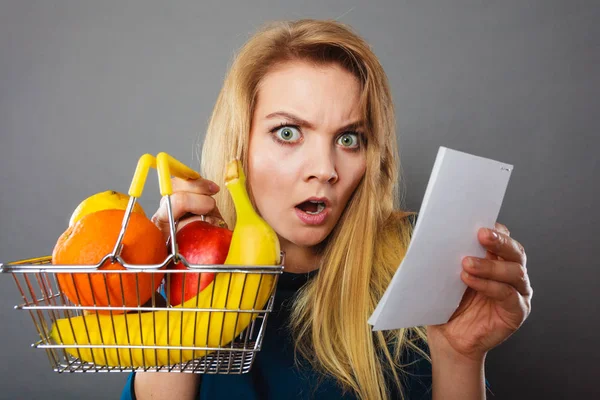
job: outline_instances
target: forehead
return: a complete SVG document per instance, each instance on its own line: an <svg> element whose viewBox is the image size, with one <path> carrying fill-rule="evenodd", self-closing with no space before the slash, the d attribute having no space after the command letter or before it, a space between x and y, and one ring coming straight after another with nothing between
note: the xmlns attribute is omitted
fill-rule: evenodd
<svg viewBox="0 0 600 400"><path fill-rule="evenodd" d="M342 123L353 122L360 119L361 114L360 103L360 84L357 78L350 72L335 63L317 64L304 61L290 61L278 65L266 74L258 86L255 113L255 117L259 118L264 117L274 111L283 111L296 113L301 117L317 123Z"/></svg>

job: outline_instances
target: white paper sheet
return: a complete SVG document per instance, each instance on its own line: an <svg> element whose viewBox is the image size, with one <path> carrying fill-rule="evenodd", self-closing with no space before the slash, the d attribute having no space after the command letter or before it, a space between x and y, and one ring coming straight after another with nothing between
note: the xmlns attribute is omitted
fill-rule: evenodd
<svg viewBox="0 0 600 400"><path fill-rule="evenodd" d="M480 227L494 228L513 167L507 164L440 146L428 183L408 250L385 293L368 322L376 331L446 323L458 306L466 288L460 277L462 266L462 259L466 256L484 257L486 252L477 239L477 233Z"/></svg>

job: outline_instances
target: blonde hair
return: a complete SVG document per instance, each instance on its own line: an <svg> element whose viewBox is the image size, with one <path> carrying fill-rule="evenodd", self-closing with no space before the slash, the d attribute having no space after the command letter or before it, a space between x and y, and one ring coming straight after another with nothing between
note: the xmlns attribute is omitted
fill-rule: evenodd
<svg viewBox="0 0 600 400"><path fill-rule="evenodd" d="M373 333L367 322L404 255L410 239L411 227L406 214L394 210L399 208L398 186L400 173L393 104L387 78L382 67L366 42L345 25L336 21L299 20L278 22L266 25L243 46L234 61L226 77L210 120L201 155L201 174L217 183L224 182L225 162L238 157L247 165L250 128L259 84L265 75L275 66L284 62L298 60L318 63L337 63L355 75L361 84L361 106L367 127L366 172L335 228L323 244L320 271L298 294L293 309L290 323L296 339L296 350L318 370L335 378L344 389L353 391L363 399L388 399L390 394L385 379L391 377L402 394L400 357L407 346L429 358L414 342L426 339L424 330L419 328ZM231 199L221 191L216 197L217 205L229 227L235 225L235 214Z"/></svg>

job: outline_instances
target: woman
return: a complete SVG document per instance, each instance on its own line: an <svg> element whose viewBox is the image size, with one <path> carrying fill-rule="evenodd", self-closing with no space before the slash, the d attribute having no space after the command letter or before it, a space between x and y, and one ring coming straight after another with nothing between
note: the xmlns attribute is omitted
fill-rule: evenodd
<svg viewBox="0 0 600 400"><path fill-rule="evenodd" d="M279 301L269 321L264 345L250 374L237 376L146 373L131 374L123 397L152 398L236 398L354 398L375 399L420 397L474 399L485 398L484 362L487 352L508 338L523 323L530 311L532 291L525 268L526 256L522 246L511 237L505 226L497 225L495 231L479 230L478 240L488 251L485 259L464 258L462 280L469 286L458 310L447 324L374 333L366 322L389 283L406 250L413 223L409 214L398 211L399 163L392 98L385 73L367 43L342 24L332 21L303 20L271 24L259 32L241 49L226 78L209 125L201 157L203 179L188 181L174 180L174 212L177 219L187 214L209 215L234 227L235 215L230 197L215 184L224 182L225 163L231 159L241 158L247 170L249 189L257 210L278 234L287 259L276 297ZM164 204L154 215L154 222L167 233L167 214Z"/></svg>

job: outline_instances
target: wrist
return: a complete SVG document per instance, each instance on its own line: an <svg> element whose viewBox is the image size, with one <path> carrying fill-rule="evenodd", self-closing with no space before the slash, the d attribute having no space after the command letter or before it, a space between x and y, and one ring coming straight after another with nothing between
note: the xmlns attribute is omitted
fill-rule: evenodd
<svg viewBox="0 0 600 400"><path fill-rule="evenodd" d="M461 399L478 400L485 399L485 365L486 353L466 356L447 346L430 347L430 353L432 364L433 392L433 400L440 399L448 400Z"/></svg>
<svg viewBox="0 0 600 400"><path fill-rule="evenodd" d="M486 352L473 352L468 354L464 354L457 351L449 345L437 345L429 343L429 346L432 362L441 363L446 365L461 366L465 368L481 368L485 362L487 354Z"/></svg>
<svg viewBox="0 0 600 400"><path fill-rule="evenodd" d="M435 359L446 364L451 364L476 367L484 364L487 355L487 351L480 351L476 350L468 351L460 351L453 347L444 336L432 331L431 329L428 329L428 340L427 340L432 361Z"/></svg>

